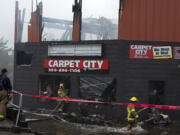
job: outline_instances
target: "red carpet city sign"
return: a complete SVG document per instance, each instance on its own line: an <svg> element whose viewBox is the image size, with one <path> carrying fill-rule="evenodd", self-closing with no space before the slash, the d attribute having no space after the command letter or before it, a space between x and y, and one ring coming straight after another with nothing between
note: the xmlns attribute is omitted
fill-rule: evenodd
<svg viewBox="0 0 180 135"><path fill-rule="evenodd" d="M50 72L77 72L77 73L89 71L107 71L108 69L108 60L73 60L57 59L48 59L44 61L44 68L49 70L47 71Z"/></svg>
<svg viewBox="0 0 180 135"><path fill-rule="evenodd" d="M172 57L172 50L171 46L166 46L150 45L136 45L132 44L134 45L130 45L130 58L133 59L171 59Z"/></svg>

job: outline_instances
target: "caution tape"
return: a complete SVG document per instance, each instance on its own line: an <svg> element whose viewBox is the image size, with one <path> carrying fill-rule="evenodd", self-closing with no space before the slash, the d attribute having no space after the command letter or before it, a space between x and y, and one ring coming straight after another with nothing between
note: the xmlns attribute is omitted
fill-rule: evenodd
<svg viewBox="0 0 180 135"><path fill-rule="evenodd" d="M125 103L109 102L96 101L90 100L78 99L72 98L54 97L44 96L40 96L29 94L22 94L25 96L37 98L49 99L54 100L68 101L73 102L91 103L102 104L120 105L125 106L129 106L127 105L133 106L147 108L165 109L172 110L180 110L180 106L176 106L164 105L160 105L144 104L139 104ZM9 94L19 94L19 92L9 92Z"/></svg>

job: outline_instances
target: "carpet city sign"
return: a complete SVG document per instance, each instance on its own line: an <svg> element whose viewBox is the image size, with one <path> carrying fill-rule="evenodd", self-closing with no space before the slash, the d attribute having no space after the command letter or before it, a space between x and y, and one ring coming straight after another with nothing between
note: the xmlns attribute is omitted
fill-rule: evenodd
<svg viewBox="0 0 180 135"><path fill-rule="evenodd" d="M108 69L108 60L72 60L56 59L48 59L44 61L44 68L49 70L47 71L50 72L75 72L77 73L89 71L107 71Z"/></svg>
<svg viewBox="0 0 180 135"><path fill-rule="evenodd" d="M171 46L165 46L149 45L130 45L130 58L133 59L171 59L172 57L172 51Z"/></svg>

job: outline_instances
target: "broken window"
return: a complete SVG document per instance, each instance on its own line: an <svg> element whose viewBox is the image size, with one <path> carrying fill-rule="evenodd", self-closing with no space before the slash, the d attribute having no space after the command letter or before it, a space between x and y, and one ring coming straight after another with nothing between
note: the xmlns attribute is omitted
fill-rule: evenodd
<svg viewBox="0 0 180 135"><path fill-rule="evenodd" d="M59 89L60 91L60 84L63 84L64 86L64 90L63 92L67 94L63 97L69 96L70 82L70 77L66 76L60 76L44 75L40 75L39 78L39 95L44 96L55 97L59 97L58 92ZM58 110L61 106L62 108L62 105L60 101L53 100L47 99L40 99L41 103L43 104L43 108L54 109L56 107L60 107L58 108L57 108ZM67 104L65 103L63 103L63 110L65 110L67 106Z"/></svg>
<svg viewBox="0 0 180 135"><path fill-rule="evenodd" d="M32 54L29 54L23 51L17 51L16 61L17 65L31 65L32 58Z"/></svg>
<svg viewBox="0 0 180 135"><path fill-rule="evenodd" d="M109 77L80 77L80 89L81 97L85 99L96 100L111 101L115 101L116 99L115 100L116 94L115 96L116 92L116 79Z"/></svg>
<svg viewBox="0 0 180 135"><path fill-rule="evenodd" d="M109 77L96 77L92 76L94 77L80 77L80 90L81 98L83 99L94 100L98 101L111 102L116 100L116 79ZM101 119L102 118L103 118L104 113L103 109L103 105L101 104L84 103L80 104L82 103L79 104L79 109L80 113L84 116L96 117Z"/></svg>
<svg viewBox="0 0 180 135"><path fill-rule="evenodd" d="M46 79L44 78L45 79L41 78L40 80L39 89L39 94L43 96L53 96L54 95L53 88L53 80Z"/></svg>
<svg viewBox="0 0 180 135"><path fill-rule="evenodd" d="M62 83L63 83L65 89L67 89L69 91L70 87L70 77L62 76L42 75L39 78L39 95L46 96L57 96L57 92L59 88L59 84ZM69 92L68 91L68 93L69 96Z"/></svg>

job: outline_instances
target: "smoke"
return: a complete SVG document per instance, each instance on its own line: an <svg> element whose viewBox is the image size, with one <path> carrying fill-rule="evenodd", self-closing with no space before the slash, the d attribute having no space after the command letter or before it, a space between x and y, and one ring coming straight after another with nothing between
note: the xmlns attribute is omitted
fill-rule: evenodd
<svg viewBox="0 0 180 135"><path fill-rule="evenodd" d="M117 24L118 16L119 0L83 0L82 17L85 18L94 18L98 19L99 17L103 17L111 20ZM9 40L8 45L9 47L13 47L14 41L14 26L15 6L15 0L1 0L0 3L0 10L1 14L0 15L1 19L0 24L0 28L1 34L0 32L0 37L4 37L5 39ZM74 2L74 0L37 0L38 2L42 1L43 3L43 16L48 17L60 19L63 19L72 21L73 19L72 6ZM27 42L27 28L29 21L32 8L31 4L31 0L19 0L19 5L20 9L26 8L26 12L25 19L23 35L23 42ZM34 11L36 8L36 0L34 0L33 7Z"/></svg>

